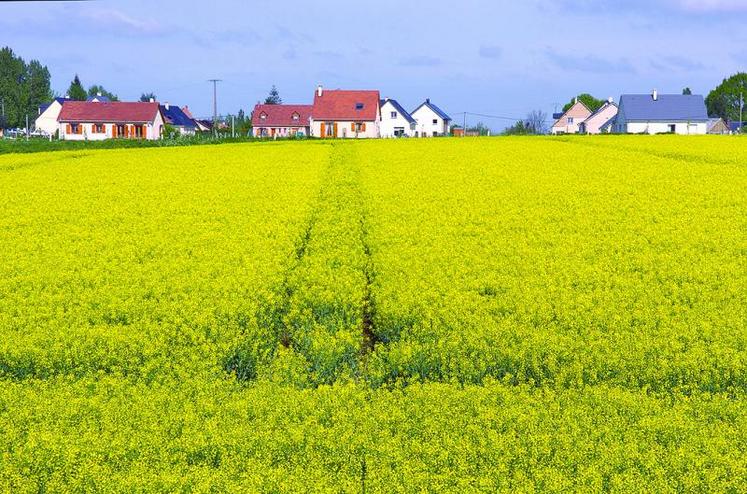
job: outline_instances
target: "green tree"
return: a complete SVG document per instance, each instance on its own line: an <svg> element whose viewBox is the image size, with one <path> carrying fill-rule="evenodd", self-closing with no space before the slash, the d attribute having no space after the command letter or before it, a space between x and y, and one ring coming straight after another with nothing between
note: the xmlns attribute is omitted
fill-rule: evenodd
<svg viewBox="0 0 747 494"><path fill-rule="evenodd" d="M747 73L742 72L733 75L727 79L724 79L720 85L710 92L706 99L706 104L709 115L713 117L719 117L729 121L739 121L740 117L740 96L747 98Z"/></svg>
<svg viewBox="0 0 747 494"><path fill-rule="evenodd" d="M682 94L685 95L692 95L692 90L688 87L687 87L683 89Z"/></svg>
<svg viewBox="0 0 747 494"><path fill-rule="evenodd" d="M575 103L577 99L585 105L590 110L594 112L603 106L606 101L598 99L591 95L587 93L583 93L576 97L572 98L570 102L563 107L563 112L568 111Z"/></svg>
<svg viewBox="0 0 747 494"><path fill-rule="evenodd" d="M139 101L142 102L150 102L150 100L157 101L157 97L156 97L155 93L151 92L147 93L142 93Z"/></svg>
<svg viewBox="0 0 747 494"><path fill-rule="evenodd" d="M265 100L265 104L271 105L275 105L282 104L282 100L279 94L278 90L275 85L273 85L268 96Z"/></svg>
<svg viewBox="0 0 747 494"><path fill-rule="evenodd" d="M114 94L107 90L102 86L98 85L94 85L88 88L88 97L94 97L100 94L108 98L112 101L119 101L119 98Z"/></svg>
<svg viewBox="0 0 747 494"><path fill-rule="evenodd" d="M48 69L38 61L33 60L28 64L20 57L16 56L9 47L0 49L0 127L21 127L25 126L27 115L31 121L37 116L39 106L52 98L52 92L50 88L50 75Z"/></svg>
<svg viewBox="0 0 747 494"><path fill-rule="evenodd" d="M85 101L88 95L81 82L78 74L76 74L67 92L67 97L73 100L78 101Z"/></svg>

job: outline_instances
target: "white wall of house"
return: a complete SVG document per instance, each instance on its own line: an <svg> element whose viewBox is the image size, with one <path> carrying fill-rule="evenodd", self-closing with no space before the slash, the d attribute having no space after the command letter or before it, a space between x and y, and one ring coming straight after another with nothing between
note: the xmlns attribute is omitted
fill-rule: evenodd
<svg viewBox="0 0 747 494"><path fill-rule="evenodd" d="M380 123L377 121L361 121L357 122L349 121L323 121L311 120L311 131L313 136L318 137L322 137L322 125L332 124L332 128L337 123L337 135L331 136L329 132L324 133L326 138L357 138L361 139L368 138L380 138ZM357 131L353 130L353 124L365 124L365 130Z"/></svg>
<svg viewBox="0 0 747 494"><path fill-rule="evenodd" d="M416 136L423 137L427 137L447 135L450 133L450 122L443 119L428 106L422 106L410 115L416 120Z"/></svg>
<svg viewBox="0 0 747 494"><path fill-rule="evenodd" d="M258 126L252 128L254 137L272 137L276 136L280 138L299 136L305 136L309 134L309 130L308 127L286 127Z"/></svg>
<svg viewBox="0 0 747 494"><path fill-rule="evenodd" d="M674 126L674 133L680 135L703 135L707 134L707 122L627 122L618 120L617 125L617 132L621 133L636 134L660 134L672 132L672 126Z"/></svg>
<svg viewBox="0 0 747 494"><path fill-rule="evenodd" d="M411 124L390 101L386 101L381 108L381 115L380 134L382 138L391 138L396 137L400 130L404 133L404 136L410 137L414 136L417 124Z"/></svg>
<svg viewBox="0 0 747 494"><path fill-rule="evenodd" d="M38 116L35 122L35 127L37 130L41 130L49 134L54 134L58 128L58 124L57 120L63 106L55 99L46 110Z"/></svg>
<svg viewBox="0 0 747 494"><path fill-rule="evenodd" d="M123 124L107 123L103 125L103 132L96 132L96 124L92 123L82 123L78 124L82 130L78 133L68 133L68 122L59 122L60 139L75 141L99 141L114 138L114 126ZM148 140L156 140L160 139L163 125L163 120L159 112L153 123L146 124L146 134L144 138ZM138 124L125 124L132 128L144 125L140 123ZM117 135L117 138L125 138L125 135ZM135 137L128 137L134 140Z"/></svg>

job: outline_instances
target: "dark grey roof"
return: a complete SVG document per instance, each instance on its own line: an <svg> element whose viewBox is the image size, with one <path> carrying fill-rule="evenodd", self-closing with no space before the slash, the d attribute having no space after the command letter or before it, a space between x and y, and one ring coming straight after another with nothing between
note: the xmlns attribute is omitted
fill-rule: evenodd
<svg viewBox="0 0 747 494"><path fill-rule="evenodd" d="M747 123L747 122L745 122L741 123L737 121L733 121L728 124L730 131L734 132L738 132L740 128L744 127Z"/></svg>
<svg viewBox="0 0 747 494"><path fill-rule="evenodd" d="M412 112L413 114L423 107L426 106L429 108L441 118L446 121L451 121L452 119L444 112L435 105L430 102L430 99L425 99L427 100L423 103Z"/></svg>
<svg viewBox="0 0 747 494"><path fill-rule="evenodd" d="M386 102L389 102L408 122L412 124L416 123L416 121L396 100L390 99L384 99L380 101L380 107L383 107Z"/></svg>
<svg viewBox="0 0 747 494"><path fill-rule="evenodd" d="M643 95L622 95L620 101L620 107L627 121L699 121L706 122L708 117L703 95L681 95L677 94L667 95L658 95L656 101L650 93Z"/></svg>

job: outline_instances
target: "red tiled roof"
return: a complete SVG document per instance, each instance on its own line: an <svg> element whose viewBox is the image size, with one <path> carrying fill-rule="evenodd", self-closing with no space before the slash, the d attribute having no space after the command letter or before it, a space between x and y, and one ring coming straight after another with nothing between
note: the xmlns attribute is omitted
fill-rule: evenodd
<svg viewBox="0 0 747 494"><path fill-rule="evenodd" d="M321 98L316 91L315 94L312 115L315 120L371 121L375 121L377 119L380 100L379 91L363 90L328 90L324 89ZM361 104L363 105L362 110L356 107Z"/></svg>
<svg viewBox="0 0 747 494"><path fill-rule="evenodd" d="M124 123L146 123L154 121L159 111L159 104L147 102L100 102L66 101L63 105L57 121L64 122L81 122Z"/></svg>
<svg viewBox="0 0 747 494"><path fill-rule="evenodd" d="M271 105L257 104L252 114L252 123L253 127L308 127L312 109L312 105ZM292 119L295 113L300 117L296 120ZM263 120L262 115L266 116Z"/></svg>

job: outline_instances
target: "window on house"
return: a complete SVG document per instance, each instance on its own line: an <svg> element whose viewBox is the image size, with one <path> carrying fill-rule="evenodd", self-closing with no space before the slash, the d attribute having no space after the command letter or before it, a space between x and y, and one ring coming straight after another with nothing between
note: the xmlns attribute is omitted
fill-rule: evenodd
<svg viewBox="0 0 747 494"><path fill-rule="evenodd" d="M569 124L573 124L574 122L574 118L572 117L568 117L567 119L567 123Z"/></svg>
<svg viewBox="0 0 747 494"><path fill-rule="evenodd" d="M438 120L437 119L433 119L432 123L434 124L432 125L436 125L438 124Z"/></svg>
<svg viewBox="0 0 747 494"><path fill-rule="evenodd" d="M263 112L260 116L261 121L262 120L266 120L267 119L267 115L264 113Z"/></svg>
<svg viewBox="0 0 747 494"><path fill-rule="evenodd" d="M356 103L356 110L363 110L364 108L364 104L362 103Z"/></svg>
<svg viewBox="0 0 747 494"><path fill-rule="evenodd" d="M300 116L296 113L295 112L292 116L292 118L294 121L298 121L300 118Z"/></svg>
<svg viewBox="0 0 747 494"><path fill-rule="evenodd" d="M117 136L124 137L126 136L126 130L125 125L117 125Z"/></svg>
<svg viewBox="0 0 747 494"><path fill-rule="evenodd" d="M99 134L104 133L104 126L101 124L95 124L94 128L94 132Z"/></svg>
<svg viewBox="0 0 747 494"><path fill-rule="evenodd" d="M396 111L392 111L394 112L391 112L391 117L392 119L396 119L398 115Z"/></svg>

